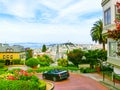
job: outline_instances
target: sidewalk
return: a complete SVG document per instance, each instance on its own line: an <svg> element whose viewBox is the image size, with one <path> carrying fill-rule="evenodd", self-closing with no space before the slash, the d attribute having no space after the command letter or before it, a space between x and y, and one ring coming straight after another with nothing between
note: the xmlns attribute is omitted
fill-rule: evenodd
<svg viewBox="0 0 120 90"><path fill-rule="evenodd" d="M111 90L120 90L120 84L118 83L117 83L113 84L115 83L111 81L106 78L105 77L103 82L103 76L97 73L87 73L89 74L85 73L87 74L80 74L88 77L89 77L101 83L107 87Z"/></svg>
<svg viewBox="0 0 120 90"><path fill-rule="evenodd" d="M29 67L25 65L10 65L8 68L8 70L10 70L18 68L25 70L29 69Z"/></svg>

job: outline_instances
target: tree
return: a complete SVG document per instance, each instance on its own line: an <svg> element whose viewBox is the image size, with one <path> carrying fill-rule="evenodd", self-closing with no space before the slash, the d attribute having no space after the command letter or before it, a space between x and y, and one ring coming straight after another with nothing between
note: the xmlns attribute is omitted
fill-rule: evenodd
<svg viewBox="0 0 120 90"><path fill-rule="evenodd" d="M94 68L94 65L96 65L98 61L97 60L98 56L98 52L97 54L98 50L87 50L89 51L85 53L86 60L89 62L90 66L90 68Z"/></svg>
<svg viewBox="0 0 120 90"><path fill-rule="evenodd" d="M103 62L106 61L107 61L107 51L105 50L99 50L98 53L98 61L100 62L98 62L100 65L101 69L103 69Z"/></svg>
<svg viewBox="0 0 120 90"><path fill-rule="evenodd" d="M104 63L102 62L107 60L107 51L102 49L102 50L97 49L95 50L87 50L89 51L85 53L86 60L89 62L91 68L94 68L94 65L98 66L98 64L101 68L101 64Z"/></svg>
<svg viewBox="0 0 120 90"><path fill-rule="evenodd" d="M99 50L98 53L98 59L102 61L101 62L108 60L107 59L107 51L105 50Z"/></svg>
<svg viewBox="0 0 120 90"><path fill-rule="evenodd" d="M71 61L74 65L78 67L78 65L79 65L81 61L83 56L84 56L84 52L80 49L75 49L71 51L66 55L68 56L68 60Z"/></svg>
<svg viewBox="0 0 120 90"><path fill-rule="evenodd" d="M98 43L103 45L103 50L105 50L105 45L107 42L107 34L103 34L103 23L101 19L97 21L93 24L93 26L91 30L91 34L92 40L96 42L97 43L98 41Z"/></svg>
<svg viewBox="0 0 120 90"><path fill-rule="evenodd" d="M39 62L40 66L49 66L52 62L53 64L53 62L52 58L47 55L42 55L44 56L38 56L37 59L38 59L40 63Z"/></svg>
<svg viewBox="0 0 120 90"><path fill-rule="evenodd" d="M42 52L46 52L47 49L45 43L42 47Z"/></svg>
<svg viewBox="0 0 120 90"><path fill-rule="evenodd" d="M27 48L25 49L26 53L26 60L33 57L33 50L29 48Z"/></svg>

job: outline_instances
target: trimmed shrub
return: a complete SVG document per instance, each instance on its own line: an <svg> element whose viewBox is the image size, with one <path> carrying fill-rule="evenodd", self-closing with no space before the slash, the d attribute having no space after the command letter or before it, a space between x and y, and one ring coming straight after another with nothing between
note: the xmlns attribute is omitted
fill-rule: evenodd
<svg viewBox="0 0 120 90"><path fill-rule="evenodd" d="M0 80L0 90L39 90L39 86L38 83L30 81L16 80ZM42 90L42 89L41 88L41 90Z"/></svg>
<svg viewBox="0 0 120 90"><path fill-rule="evenodd" d="M26 65L32 67L37 66L39 64L39 60L35 58L31 58L26 61Z"/></svg>

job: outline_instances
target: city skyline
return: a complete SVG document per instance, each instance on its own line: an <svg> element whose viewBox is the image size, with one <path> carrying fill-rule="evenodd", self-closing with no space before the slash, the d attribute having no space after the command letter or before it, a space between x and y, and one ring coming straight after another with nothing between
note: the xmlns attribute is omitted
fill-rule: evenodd
<svg viewBox="0 0 120 90"><path fill-rule="evenodd" d="M0 0L0 31L1 29L0 38L0 42L4 43L19 42L51 42L56 43L60 42L60 43L69 41L75 43L93 43L91 38L90 36L90 32L91 28L96 21L100 19L102 19L102 15L101 0L54 0L35 0L37 1L31 0L12 0L14 1L6 0Z"/></svg>

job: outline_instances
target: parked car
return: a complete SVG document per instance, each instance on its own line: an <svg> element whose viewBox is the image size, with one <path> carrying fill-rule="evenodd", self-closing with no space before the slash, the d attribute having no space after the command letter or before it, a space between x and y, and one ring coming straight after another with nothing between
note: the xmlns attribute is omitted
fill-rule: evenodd
<svg viewBox="0 0 120 90"><path fill-rule="evenodd" d="M69 77L69 72L66 70L51 70L44 72L42 75L43 79L47 79L55 81L66 79Z"/></svg>

